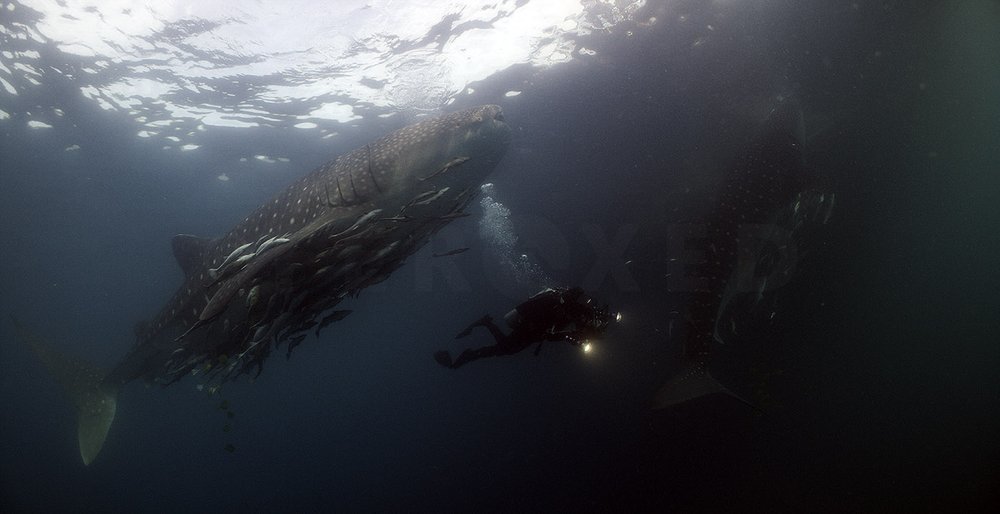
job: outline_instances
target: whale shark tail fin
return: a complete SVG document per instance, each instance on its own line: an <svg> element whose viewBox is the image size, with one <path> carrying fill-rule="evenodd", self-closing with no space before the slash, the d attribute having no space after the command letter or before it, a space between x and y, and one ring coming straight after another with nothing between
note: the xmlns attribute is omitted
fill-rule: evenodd
<svg viewBox="0 0 1000 514"><path fill-rule="evenodd" d="M652 409L663 409L705 396L717 393L721 393L736 399L749 406L756 409L753 405L718 382L709 372L704 363L696 362L691 362L659 389L653 400Z"/></svg>
<svg viewBox="0 0 1000 514"><path fill-rule="evenodd" d="M105 372L99 368L82 360L63 354L56 350L45 340L29 330L12 317L20 340L34 351L49 372L62 386L76 407L78 424L78 438L81 457L85 465L89 465L97 456L103 445L115 416L118 389L103 384Z"/></svg>

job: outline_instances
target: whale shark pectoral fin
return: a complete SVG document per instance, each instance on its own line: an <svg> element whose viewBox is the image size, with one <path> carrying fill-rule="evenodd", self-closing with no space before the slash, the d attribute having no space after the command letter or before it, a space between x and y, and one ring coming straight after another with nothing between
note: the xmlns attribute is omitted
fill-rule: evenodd
<svg viewBox="0 0 1000 514"><path fill-rule="evenodd" d="M81 457L85 465L89 465L100 452L115 417L117 398L117 389L104 384L103 380L106 374L103 370L84 361L64 354L56 350L46 341L23 326L15 319L11 317L21 341L33 350L42 362L47 370L61 385L76 407L78 424L78 439L80 447Z"/></svg>
<svg viewBox="0 0 1000 514"><path fill-rule="evenodd" d="M732 397L751 407L757 409L753 405L731 391L711 376L703 362L690 362L681 371L663 385L655 395L651 409L663 409L705 396L717 393L722 393Z"/></svg>

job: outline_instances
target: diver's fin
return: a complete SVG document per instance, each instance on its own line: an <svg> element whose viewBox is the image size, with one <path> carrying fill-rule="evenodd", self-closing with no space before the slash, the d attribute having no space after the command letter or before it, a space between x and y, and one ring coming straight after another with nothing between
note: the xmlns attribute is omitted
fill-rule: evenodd
<svg viewBox="0 0 1000 514"><path fill-rule="evenodd" d="M716 393L724 393L754 408L754 406L728 389L711 376L703 362L692 362L685 366L681 371L662 386L656 394L653 401L652 409L663 409L704 396Z"/></svg>
<svg viewBox="0 0 1000 514"><path fill-rule="evenodd" d="M453 363L452 359L448 351L444 350L434 352L434 358L436 362L445 367L452 367Z"/></svg>
<svg viewBox="0 0 1000 514"><path fill-rule="evenodd" d="M97 456L103 445L115 416L118 389L103 385L104 371L84 361L59 353L48 342L28 330L12 317L15 326L20 339L35 352L51 375L61 384L76 406L78 423L78 438L81 457L85 465L89 465Z"/></svg>

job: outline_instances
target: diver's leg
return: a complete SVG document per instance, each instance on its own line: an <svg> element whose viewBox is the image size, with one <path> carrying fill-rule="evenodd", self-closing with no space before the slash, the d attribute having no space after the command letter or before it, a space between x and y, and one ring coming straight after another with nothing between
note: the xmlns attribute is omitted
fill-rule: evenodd
<svg viewBox="0 0 1000 514"><path fill-rule="evenodd" d="M484 318L483 320L480 320L480 324L488 329L496 341L497 345L503 345L508 343L508 336L493 322L491 318L489 319Z"/></svg>
<svg viewBox="0 0 1000 514"><path fill-rule="evenodd" d="M476 326L487 326L492 325L492 317L488 314L475 321L454 337L458 339L468 336Z"/></svg>
<svg viewBox="0 0 1000 514"><path fill-rule="evenodd" d="M462 352L456 360L451 364L451 368L456 369L461 366L475 360L483 358L495 356L497 354L498 346L494 345L475 349L468 349Z"/></svg>

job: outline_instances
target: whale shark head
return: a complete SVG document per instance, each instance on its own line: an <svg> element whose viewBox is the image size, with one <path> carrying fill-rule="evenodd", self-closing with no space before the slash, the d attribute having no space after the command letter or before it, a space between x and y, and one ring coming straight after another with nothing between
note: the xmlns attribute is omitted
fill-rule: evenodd
<svg viewBox="0 0 1000 514"><path fill-rule="evenodd" d="M388 193L411 191L415 188L428 190L430 186L460 188L479 184L495 166L507 149L511 138L511 130L505 121L500 107L496 105L482 105L420 122L388 135L372 144L370 160L374 165L375 182Z"/></svg>

